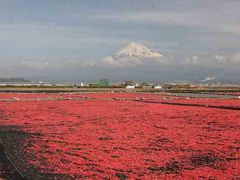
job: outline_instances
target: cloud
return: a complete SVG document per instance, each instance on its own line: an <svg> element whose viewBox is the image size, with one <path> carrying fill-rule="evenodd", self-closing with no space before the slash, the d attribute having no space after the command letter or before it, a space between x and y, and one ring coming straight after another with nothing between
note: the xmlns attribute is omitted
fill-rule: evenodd
<svg viewBox="0 0 240 180"><path fill-rule="evenodd" d="M199 57L195 55L195 56L190 57L186 57L184 61L183 62L184 64L189 65L196 65L200 63L199 58Z"/></svg>
<svg viewBox="0 0 240 180"><path fill-rule="evenodd" d="M120 58L116 58L112 56L109 56L104 58L95 64L95 66L99 67L110 68L117 68L132 67L136 67L143 66L147 64L152 64L150 63L157 65L164 65L168 64L168 61L166 57L156 58L135 58L131 57L127 58L127 57Z"/></svg>
<svg viewBox="0 0 240 180"><path fill-rule="evenodd" d="M216 27L221 31L228 33L230 33L234 35L240 35L240 24L238 23L234 23L230 24L228 23L224 23L226 24L221 24Z"/></svg>
<svg viewBox="0 0 240 180"><path fill-rule="evenodd" d="M212 8L192 9L189 6L188 8L179 10L177 9L171 11L161 10L163 11L158 10L146 11L131 11L116 13L110 12L112 13L105 13L97 14L99 13L92 14L74 13L70 14L70 18L79 20L86 19L94 21L99 21L115 23L137 23L158 25L169 26L176 26L192 28L196 27L197 28L203 28L206 32L213 33L213 32L218 33L226 33L234 35L240 35L239 22L235 15L239 16L238 12L237 14L238 9L235 9L233 2L225 3L218 3L214 4L204 2L205 7L212 5ZM227 6L231 9L234 11L225 11L225 13L219 13L219 9L224 5ZM237 3L239 7L240 3Z"/></svg>
<svg viewBox="0 0 240 180"><path fill-rule="evenodd" d="M232 65L234 66L239 65L240 67L240 51L230 54L226 55L218 55L220 54L215 55L215 59L217 63L221 63L227 65Z"/></svg>
<svg viewBox="0 0 240 180"><path fill-rule="evenodd" d="M230 58L231 62L236 63L234 64L239 64L240 66L240 51L238 52L237 52L231 55Z"/></svg>
<svg viewBox="0 0 240 180"><path fill-rule="evenodd" d="M224 55L216 54L214 58L216 58L214 59L220 62L226 62L226 57Z"/></svg>
<svg viewBox="0 0 240 180"><path fill-rule="evenodd" d="M157 66L166 66L166 65L170 67L180 67L184 66L186 68L199 67L205 67L215 69L215 68L222 69L235 69L240 66L240 51L233 53L229 54L225 54L221 53L213 55L195 55L188 57L181 61L182 60L179 61L177 57L172 57L174 58L170 59L165 56L164 56L160 58L135 58L129 57L117 58L114 56L109 56L102 59L94 64L94 66L108 68L114 68L135 67L144 66L147 64L153 64Z"/></svg>
<svg viewBox="0 0 240 180"><path fill-rule="evenodd" d="M32 56L32 55L39 58L39 54L44 54L45 57L49 58L53 56L56 57L68 57L72 58L78 56L80 56L84 58L88 58L92 56L97 56L93 52L99 51L104 45L108 47L111 46L126 42L125 38L118 38L113 36L109 36L108 32L102 29L96 29L89 27L83 27L71 25L56 25L49 23L34 23L31 22L27 23L22 23L0 24L0 46L7 50L0 55L2 58L4 53L11 57L18 57L24 54L24 56L28 58ZM16 52L14 53L7 53L11 50Z"/></svg>
<svg viewBox="0 0 240 180"><path fill-rule="evenodd" d="M155 23L169 25L189 25L193 26L198 24L195 18L191 12L130 12L126 13L121 13L115 14L117 13L105 14L93 14L89 15L77 14L71 14L70 17L77 19L81 19L86 18L90 19L99 20L109 21L121 23L133 22L138 23L136 22L143 23Z"/></svg>
<svg viewBox="0 0 240 180"><path fill-rule="evenodd" d="M214 68L218 67L216 68L235 68L240 66L240 51L230 54L217 54L213 56L212 55L198 56L195 55L190 57L186 57L184 61L182 61L182 64L190 66L205 66Z"/></svg>

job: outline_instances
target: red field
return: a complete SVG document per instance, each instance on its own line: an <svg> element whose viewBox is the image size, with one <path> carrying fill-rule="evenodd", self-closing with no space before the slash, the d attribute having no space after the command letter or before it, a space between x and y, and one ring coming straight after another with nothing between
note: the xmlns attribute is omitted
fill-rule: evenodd
<svg viewBox="0 0 240 180"><path fill-rule="evenodd" d="M104 94L25 94L0 94L0 99L19 98L18 101L6 102L0 102L0 136L4 142L5 148L16 165L26 177L70 179L88 178L101 179L178 179L240 179L240 111L214 108L171 105L163 104L155 102L172 102L217 105L240 107L240 100L196 99L177 98L157 95L114 93L106 93ZM73 97L87 96L96 99L84 100L75 100L21 101L21 99L32 98L59 97ZM154 98L158 100L150 102L128 100L104 100L103 98Z"/></svg>

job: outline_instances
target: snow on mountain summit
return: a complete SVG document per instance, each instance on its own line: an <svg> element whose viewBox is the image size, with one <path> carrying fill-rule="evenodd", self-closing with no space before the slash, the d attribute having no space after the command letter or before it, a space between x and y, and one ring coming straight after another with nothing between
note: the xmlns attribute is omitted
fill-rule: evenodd
<svg viewBox="0 0 240 180"><path fill-rule="evenodd" d="M115 56L115 58L131 57L138 58L159 58L163 56L159 53L155 51L151 50L139 43L135 43L133 42L131 43L130 43L124 48L119 51Z"/></svg>

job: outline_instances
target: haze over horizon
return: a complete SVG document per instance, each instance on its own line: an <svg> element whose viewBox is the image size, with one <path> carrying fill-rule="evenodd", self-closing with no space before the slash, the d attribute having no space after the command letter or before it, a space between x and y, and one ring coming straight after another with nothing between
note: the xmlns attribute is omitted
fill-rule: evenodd
<svg viewBox="0 0 240 180"><path fill-rule="evenodd" d="M23 77L31 80L64 81L89 81L99 79L104 77L114 81L131 79L135 80L152 81L199 80L214 76L217 80L235 82L239 82L240 70L240 1L234 0L204 0L200 1L194 0L171 1L157 0L122 0L118 1L106 0L99 1L95 0L82 1L70 0L44 0L40 1L26 0L0 0L0 77ZM139 44L163 56L152 61L152 57L144 57L139 61L131 57L117 58L117 54L131 42Z"/></svg>

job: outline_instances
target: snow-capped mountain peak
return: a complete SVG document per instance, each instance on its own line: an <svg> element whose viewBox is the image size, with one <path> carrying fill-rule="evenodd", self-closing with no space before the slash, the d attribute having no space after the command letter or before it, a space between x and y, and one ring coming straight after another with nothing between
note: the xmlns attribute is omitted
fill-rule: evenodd
<svg viewBox="0 0 240 180"><path fill-rule="evenodd" d="M140 58L159 58L163 56L159 53L155 51L151 50L139 43L135 43L133 42L131 43L130 43L124 48L119 51L115 56L115 58L129 57Z"/></svg>
<svg viewBox="0 0 240 180"><path fill-rule="evenodd" d="M168 59L164 56L156 51L151 50L139 43L135 43L131 42L127 46L123 48L114 55L105 57L98 64L97 62L97 66L110 67L130 67L147 65L156 64L154 65L161 64L163 65L168 63Z"/></svg>

